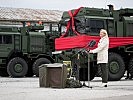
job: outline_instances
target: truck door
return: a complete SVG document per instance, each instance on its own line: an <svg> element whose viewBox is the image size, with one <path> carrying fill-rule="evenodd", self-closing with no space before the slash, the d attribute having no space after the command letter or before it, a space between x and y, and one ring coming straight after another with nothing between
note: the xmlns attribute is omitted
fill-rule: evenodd
<svg viewBox="0 0 133 100"><path fill-rule="evenodd" d="M7 57L13 48L14 47L13 44L12 37L13 39L12 35L0 35L0 57Z"/></svg>
<svg viewBox="0 0 133 100"><path fill-rule="evenodd" d="M114 20L112 19L107 19L106 23L107 22L106 26L107 24L107 29L109 37L110 36L116 36L115 27Z"/></svg>

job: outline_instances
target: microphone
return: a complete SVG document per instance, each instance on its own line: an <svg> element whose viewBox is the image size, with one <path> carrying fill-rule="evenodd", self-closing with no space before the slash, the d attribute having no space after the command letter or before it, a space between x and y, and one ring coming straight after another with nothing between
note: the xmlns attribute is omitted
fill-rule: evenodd
<svg viewBox="0 0 133 100"><path fill-rule="evenodd" d="M91 40L88 45L88 47L93 47L96 43L96 41L95 40Z"/></svg>
<svg viewBox="0 0 133 100"><path fill-rule="evenodd" d="M91 40L86 47L93 47L96 43L96 41L95 40ZM80 53L87 52L86 49L82 49L78 51L78 53L82 52Z"/></svg>
<svg viewBox="0 0 133 100"><path fill-rule="evenodd" d="M96 43L96 41L95 40L91 40L85 48L89 47L93 47ZM81 53L86 52L87 54L87 52L86 49L80 49L77 53L73 55L73 56L79 53Z"/></svg>

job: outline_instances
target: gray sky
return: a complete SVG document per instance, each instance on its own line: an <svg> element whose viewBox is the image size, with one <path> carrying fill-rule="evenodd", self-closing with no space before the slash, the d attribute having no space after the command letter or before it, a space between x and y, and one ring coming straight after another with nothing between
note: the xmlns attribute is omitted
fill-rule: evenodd
<svg viewBox="0 0 133 100"><path fill-rule="evenodd" d="M105 5L112 4L113 4L115 9L124 8L133 8L133 0L0 0L0 7L6 7L21 8L25 8L40 9L55 10L67 10L78 8L82 6L83 7L89 7L104 8L109 8Z"/></svg>

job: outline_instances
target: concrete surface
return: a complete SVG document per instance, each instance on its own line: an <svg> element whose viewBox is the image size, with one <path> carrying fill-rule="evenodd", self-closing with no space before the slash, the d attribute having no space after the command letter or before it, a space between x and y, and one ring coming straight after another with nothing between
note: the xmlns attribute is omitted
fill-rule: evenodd
<svg viewBox="0 0 133 100"><path fill-rule="evenodd" d="M109 84L107 88L103 87L101 87L101 79L100 77L96 77L93 81L90 82L90 86L94 87L92 88L83 87L81 88L67 88L63 89L51 88L40 88L39 85L39 78L34 77L30 78L10 78L0 77L0 100L133 100L133 80L126 80L123 78L119 81L114 81L107 83ZM88 83L89 82L86 82L86 86Z"/></svg>

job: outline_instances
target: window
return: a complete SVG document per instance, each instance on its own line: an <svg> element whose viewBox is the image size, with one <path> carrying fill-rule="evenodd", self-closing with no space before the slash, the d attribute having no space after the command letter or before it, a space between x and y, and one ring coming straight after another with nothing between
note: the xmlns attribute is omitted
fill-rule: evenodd
<svg viewBox="0 0 133 100"><path fill-rule="evenodd" d="M85 26L86 22L85 24L85 18L78 18L76 19L75 20L75 25L76 31L80 32L81 33L87 33L86 30L86 26L85 28L86 24Z"/></svg>
<svg viewBox="0 0 133 100"><path fill-rule="evenodd" d="M86 21L86 33L88 33L94 35L98 35L99 32L102 28L103 30L105 26L104 25L104 20L102 19L91 19L87 18Z"/></svg>
<svg viewBox="0 0 133 100"><path fill-rule="evenodd" d="M100 20L90 20L90 32L93 33L99 33L100 29L103 29L104 27L104 21Z"/></svg>
<svg viewBox="0 0 133 100"><path fill-rule="evenodd" d="M12 42L12 36L10 35L0 35L0 44L11 44Z"/></svg>

